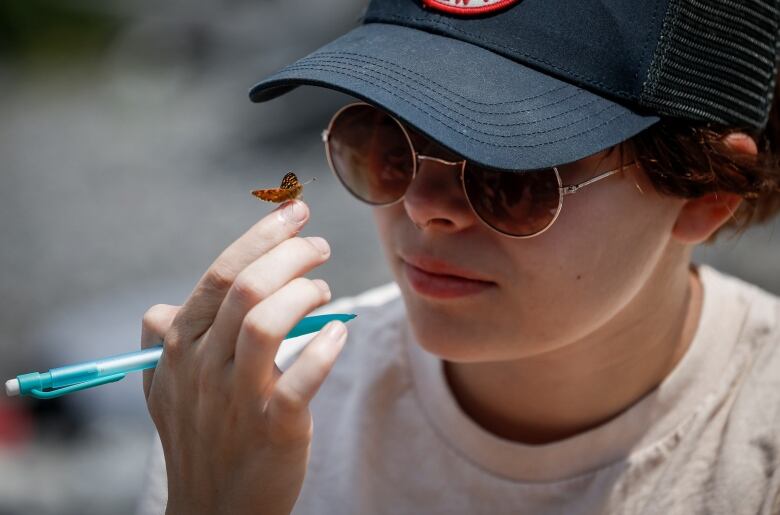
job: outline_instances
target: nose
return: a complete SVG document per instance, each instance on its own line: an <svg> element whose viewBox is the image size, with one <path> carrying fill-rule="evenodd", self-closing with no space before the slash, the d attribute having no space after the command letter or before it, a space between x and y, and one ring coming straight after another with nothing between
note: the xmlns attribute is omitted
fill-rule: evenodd
<svg viewBox="0 0 780 515"><path fill-rule="evenodd" d="M450 161L427 155L417 154L417 169L415 177L404 195L404 207L407 215L417 227L423 230L434 230L454 233L469 227L476 222L462 187L460 175L463 165L463 161Z"/></svg>

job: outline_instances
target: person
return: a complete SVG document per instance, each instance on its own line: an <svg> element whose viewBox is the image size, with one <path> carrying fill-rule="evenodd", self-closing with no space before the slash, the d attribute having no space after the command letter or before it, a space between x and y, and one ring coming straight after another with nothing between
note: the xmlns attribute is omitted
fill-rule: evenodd
<svg viewBox="0 0 780 515"><path fill-rule="evenodd" d="M691 259L694 247L771 219L780 209L776 89L779 6L777 2L578 0L551 2L536 0L371 0L358 27L253 87L249 96L261 103L304 84L336 89L357 98L334 114L323 135L327 159L336 176L355 197L369 204L394 282L333 303L326 282L302 277L330 258L330 248L324 238L296 236L312 214L302 200L289 201L262 219L218 256L182 306L156 305L143 316L143 345L164 341L165 351L157 368L145 376L144 392L159 438L138 511L145 514L500 513L559 514L780 514L780 299L766 290ZM291 351L279 341L308 312L358 313L348 326L336 322Z"/></svg>

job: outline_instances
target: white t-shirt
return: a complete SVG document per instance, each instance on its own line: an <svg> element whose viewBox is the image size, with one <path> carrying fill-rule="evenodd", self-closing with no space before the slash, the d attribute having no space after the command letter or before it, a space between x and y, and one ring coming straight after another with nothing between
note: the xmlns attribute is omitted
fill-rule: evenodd
<svg viewBox="0 0 780 515"><path fill-rule="evenodd" d="M350 336L333 369L312 403L314 435L306 478L294 511L295 515L346 514L595 514L689 515L693 514L780 515L780 298L705 265L698 266L704 293L699 327L685 355L664 382L614 419L583 433L549 444L527 445L505 440L484 430L464 414L448 387L440 360L414 342L397 285L392 283L326 306L320 312L353 312L360 315L349 323ZM161 449L157 440L139 513L145 515L165 513L166 481ZM276 359L283 371L309 339L283 347Z"/></svg>

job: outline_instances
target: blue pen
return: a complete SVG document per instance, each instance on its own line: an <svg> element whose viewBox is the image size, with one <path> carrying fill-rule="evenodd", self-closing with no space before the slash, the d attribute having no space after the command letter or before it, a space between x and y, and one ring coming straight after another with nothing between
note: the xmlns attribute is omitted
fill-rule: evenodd
<svg viewBox="0 0 780 515"><path fill-rule="evenodd" d="M73 392L121 380L127 373L156 367L163 350L163 345L158 345L139 351L126 353L105 358L51 369L45 373L36 372L20 375L5 382L7 396L26 395L41 399L49 399ZM318 331L332 320L348 321L358 316L354 314L327 314L305 317L286 335L285 339L303 335Z"/></svg>

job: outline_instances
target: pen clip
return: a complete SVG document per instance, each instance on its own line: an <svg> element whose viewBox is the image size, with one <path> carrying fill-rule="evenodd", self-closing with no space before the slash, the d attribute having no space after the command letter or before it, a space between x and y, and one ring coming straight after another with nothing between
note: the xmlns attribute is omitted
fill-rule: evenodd
<svg viewBox="0 0 780 515"><path fill-rule="evenodd" d="M126 373L118 373L67 386L46 391L39 389L31 389L28 394L39 399L48 399L57 397L69 393L121 380L125 377Z"/></svg>

